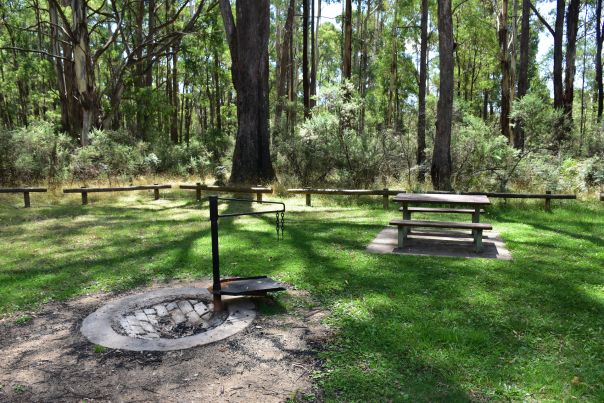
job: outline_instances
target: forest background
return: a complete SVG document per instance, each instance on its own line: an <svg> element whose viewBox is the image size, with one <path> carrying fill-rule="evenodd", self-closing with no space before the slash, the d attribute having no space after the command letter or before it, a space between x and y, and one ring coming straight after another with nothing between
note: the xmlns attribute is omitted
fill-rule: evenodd
<svg viewBox="0 0 604 403"><path fill-rule="evenodd" d="M298 186L365 188L398 185L410 189L513 190L586 192L604 186L604 139L602 125L602 1L458 0L343 0L260 0L256 2L217 0L4 0L0 5L0 185L62 184L101 181L129 183L154 180L159 174L203 181Z"/></svg>

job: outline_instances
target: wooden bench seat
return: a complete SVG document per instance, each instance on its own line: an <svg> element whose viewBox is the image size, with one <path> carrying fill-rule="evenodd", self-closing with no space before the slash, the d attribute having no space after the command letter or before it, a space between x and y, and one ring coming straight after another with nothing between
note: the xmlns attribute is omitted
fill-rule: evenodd
<svg viewBox="0 0 604 403"><path fill-rule="evenodd" d="M476 211L473 209L468 209L446 208L422 207L408 207L407 211L411 213L415 212L424 213L451 213L468 214L472 214ZM483 214L485 213L485 209L481 209L479 213ZM405 208L401 207L399 211L403 212Z"/></svg>
<svg viewBox="0 0 604 403"><path fill-rule="evenodd" d="M391 220L389 224L398 227L398 247L402 248L404 244L404 240L407 239L408 229L412 227L437 228L471 229L474 240L475 251L478 253L482 251L482 232L485 230L491 230L492 228L491 224L481 223L455 222L429 221L416 220Z"/></svg>

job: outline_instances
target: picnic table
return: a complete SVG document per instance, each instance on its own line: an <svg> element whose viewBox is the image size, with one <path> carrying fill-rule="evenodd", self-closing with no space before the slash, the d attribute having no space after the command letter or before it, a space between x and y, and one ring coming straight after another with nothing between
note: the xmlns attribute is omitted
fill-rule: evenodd
<svg viewBox="0 0 604 403"><path fill-rule="evenodd" d="M492 229L490 224L480 223L480 215L483 207L490 204L488 197L483 195L434 194L408 193L399 193L392 199L402 204L401 210L403 214L403 220L391 220L389 225L394 225L398 227L398 245L401 249L410 232L410 228L415 227L442 228L471 229L473 237L476 252L482 252L482 231ZM472 214L472 222L455 222L412 220L410 215L415 212L428 213L439 213ZM412 204L445 204L451 206L466 206L470 208L441 207L413 207Z"/></svg>

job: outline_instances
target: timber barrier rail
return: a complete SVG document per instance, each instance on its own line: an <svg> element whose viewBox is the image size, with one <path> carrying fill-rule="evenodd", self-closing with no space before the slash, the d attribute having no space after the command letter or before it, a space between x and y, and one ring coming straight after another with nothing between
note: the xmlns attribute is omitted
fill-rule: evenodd
<svg viewBox="0 0 604 403"><path fill-rule="evenodd" d="M36 193L47 192L47 188L39 188L26 187L22 188L0 188L0 193L23 193L24 203L24 207L27 208L31 207L30 197L30 193Z"/></svg>
<svg viewBox="0 0 604 403"><path fill-rule="evenodd" d="M154 199L157 200L160 198L160 189L167 189L171 188L171 185L166 185L155 184L151 185L141 185L122 187L108 187L88 188L90 187L71 188L63 189L63 193L81 193L82 205L88 205L88 193L113 192L133 191L146 190L154 190Z"/></svg>
<svg viewBox="0 0 604 403"><path fill-rule="evenodd" d="M189 190L196 190L196 201L201 201L201 196L202 192L217 193L223 192L234 193L245 193L256 194L256 201L262 201L263 194L273 194L273 189L269 187L247 187L227 186L207 185L199 183L194 184L196 185L180 185L180 189Z"/></svg>

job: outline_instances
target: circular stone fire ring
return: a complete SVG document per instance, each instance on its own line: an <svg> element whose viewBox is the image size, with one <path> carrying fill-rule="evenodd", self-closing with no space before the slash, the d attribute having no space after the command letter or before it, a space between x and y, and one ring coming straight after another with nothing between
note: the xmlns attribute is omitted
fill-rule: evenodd
<svg viewBox="0 0 604 403"><path fill-rule="evenodd" d="M225 311L220 313L213 312L212 295L206 288L167 288L121 298L104 305L84 319L80 332L91 342L105 347L135 351L167 351L185 349L222 340L242 330L252 322L256 314L254 305L251 301L242 299L224 299Z"/></svg>

